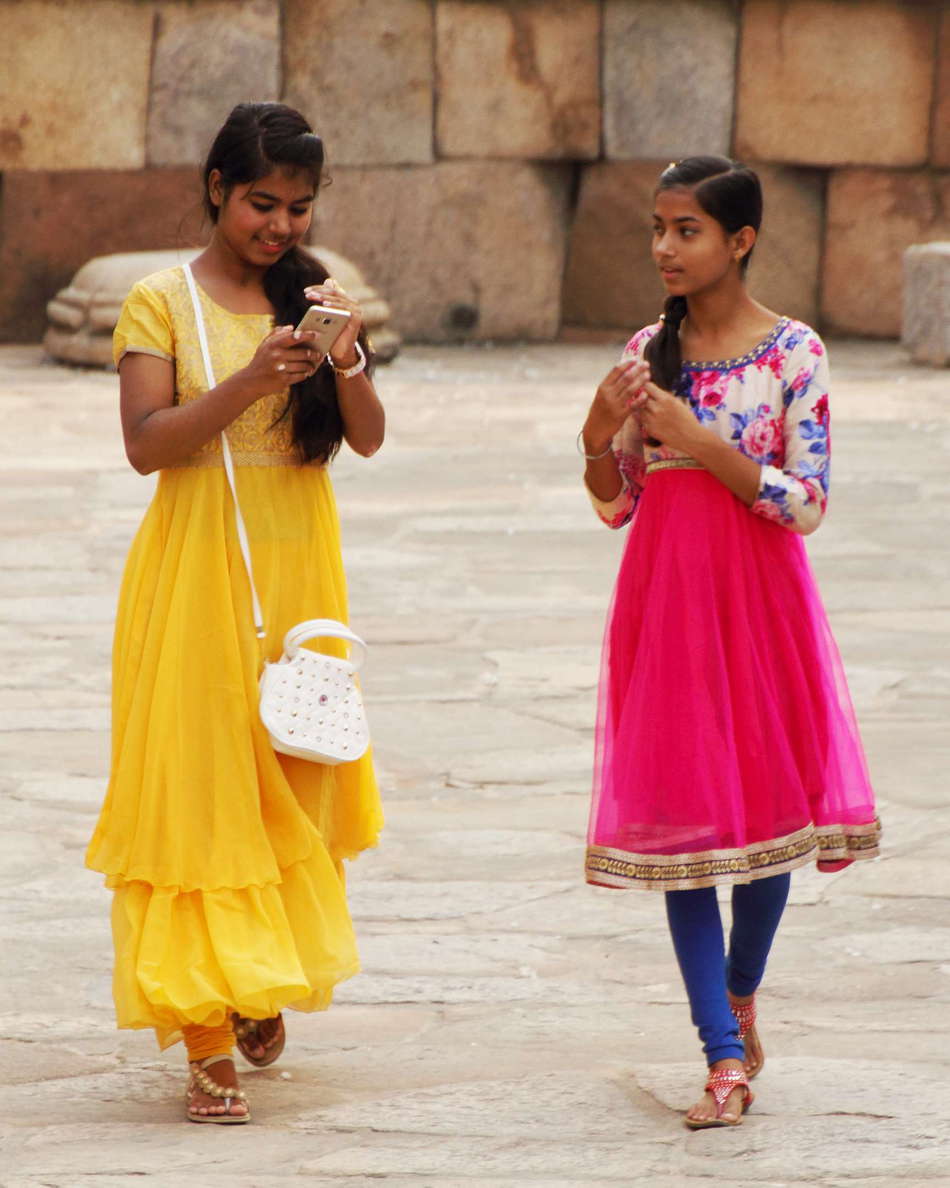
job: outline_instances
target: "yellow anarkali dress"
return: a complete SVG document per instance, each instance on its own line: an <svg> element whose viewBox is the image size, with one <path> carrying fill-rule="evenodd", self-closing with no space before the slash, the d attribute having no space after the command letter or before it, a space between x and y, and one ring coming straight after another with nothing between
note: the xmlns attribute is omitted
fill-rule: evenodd
<svg viewBox="0 0 950 1188"><path fill-rule="evenodd" d="M155 1029L162 1048L178 1040L184 1025L222 1026L232 1011L251 1018L269 1018L286 1006L307 1011L328 1007L335 984L358 971L356 944L345 893L343 862L376 842L383 817L369 753L355 763L325 766L274 753L258 714L258 681L262 656L254 631L248 579L237 540L233 504L222 465L219 439L213 439L183 464L160 472L156 492L131 549L120 593L114 640L111 776L103 808L85 859L113 891L114 995L119 1027ZM266 627L265 657L279 659L285 630L304 618L348 619L335 499L326 467L298 464L288 420L279 421L287 390L260 399L227 429ZM154 274L132 288L115 331L115 361L128 351L149 353L175 362L177 404L201 398L206 384L184 272L177 268ZM248 363L274 320L268 315L230 313L200 291L215 375L222 380Z"/></svg>

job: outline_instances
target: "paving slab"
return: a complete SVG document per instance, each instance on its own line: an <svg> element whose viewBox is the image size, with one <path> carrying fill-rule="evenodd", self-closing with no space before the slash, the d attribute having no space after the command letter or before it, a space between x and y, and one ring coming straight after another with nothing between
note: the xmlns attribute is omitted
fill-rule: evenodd
<svg viewBox="0 0 950 1188"><path fill-rule="evenodd" d="M5 829L0 834L0 1123L2 1188L123 1188L135 1184L282 1188L296 1180L318 1188L616 1188L648 1180L653 1188L735 1183L774 1188L931 1188L950 1184L950 783L950 558L945 516L950 490L950 394L945 373L910 366L893 343L831 342L835 460L830 517L808 544L848 671L886 826L882 859L830 877L799 870L762 997L762 1027L769 1058L742 1128L690 1135L681 1124L703 1072L658 895L586 888L582 874L600 638L623 538L600 527L584 498L573 440L593 389L617 356L613 346L409 347L378 379L390 414L387 447L371 461L343 455L334 466L354 624L372 644L364 682L388 816L381 847L351 865L349 883L365 972L343 985L329 1014L288 1018L289 1047L279 1066L246 1074L255 1120L249 1128L193 1127L182 1121L183 1053L158 1051L150 1034L115 1031L110 996L109 895L81 862L107 773L110 638L122 562L154 483L131 472L121 451L115 375L52 366L35 346L0 347L0 784Z"/></svg>

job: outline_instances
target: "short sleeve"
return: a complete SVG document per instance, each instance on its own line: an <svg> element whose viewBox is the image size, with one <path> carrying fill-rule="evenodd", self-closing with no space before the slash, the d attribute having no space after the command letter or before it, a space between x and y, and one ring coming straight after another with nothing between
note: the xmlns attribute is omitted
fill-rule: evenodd
<svg viewBox="0 0 950 1188"><path fill-rule="evenodd" d="M766 465L762 467L758 496L750 509L755 513L778 523L799 534L809 534L818 527L826 510L830 475L829 374L826 350L818 335L810 329L788 358L785 373L782 378L784 460L781 467Z"/></svg>
<svg viewBox="0 0 950 1188"><path fill-rule="evenodd" d="M162 296L143 282L136 282L124 303L113 336L113 358L117 367L125 354L131 352L149 354L172 362L175 357L173 332L168 310Z"/></svg>

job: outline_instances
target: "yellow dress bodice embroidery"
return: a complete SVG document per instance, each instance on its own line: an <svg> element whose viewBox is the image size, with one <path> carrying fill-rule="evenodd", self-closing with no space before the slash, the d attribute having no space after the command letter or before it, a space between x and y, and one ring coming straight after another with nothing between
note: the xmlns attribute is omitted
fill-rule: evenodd
<svg viewBox="0 0 950 1188"><path fill-rule="evenodd" d="M208 388L194 321L194 315L182 268L172 268L153 274L135 285L125 304L115 331L114 352L117 363L127 351L143 351L174 361L176 381L175 403L181 405L201 398ZM291 417L281 417L287 402L287 386L256 401L226 429L236 465L298 465L300 460L293 444ZM274 320L270 314L235 314L216 304L199 286L198 290L204 316L216 382L220 382L250 363L262 339L273 328ZM179 466L222 466L220 438L215 437Z"/></svg>

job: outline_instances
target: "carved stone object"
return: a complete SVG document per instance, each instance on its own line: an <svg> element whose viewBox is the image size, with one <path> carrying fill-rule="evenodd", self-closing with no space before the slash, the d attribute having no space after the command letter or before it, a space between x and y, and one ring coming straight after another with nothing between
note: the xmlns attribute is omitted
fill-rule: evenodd
<svg viewBox="0 0 950 1188"><path fill-rule="evenodd" d="M54 358L69 363L108 367L112 365L112 334L124 301L134 283L155 272L193 260L201 249L190 249L112 254L94 258L81 267L67 287L59 292L47 305L49 324L44 340L45 347ZM390 362L400 350L401 338L389 325L390 313L388 304L366 281L355 265L337 252L317 246L308 249L321 260L332 275L362 306L366 329L380 362Z"/></svg>
<svg viewBox="0 0 950 1188"><path fill-rule="evenodd" d="M902 343L915 362L935 366L950 366L950 241L913 245L904 252L903 261L904 274Z"/></svg>

